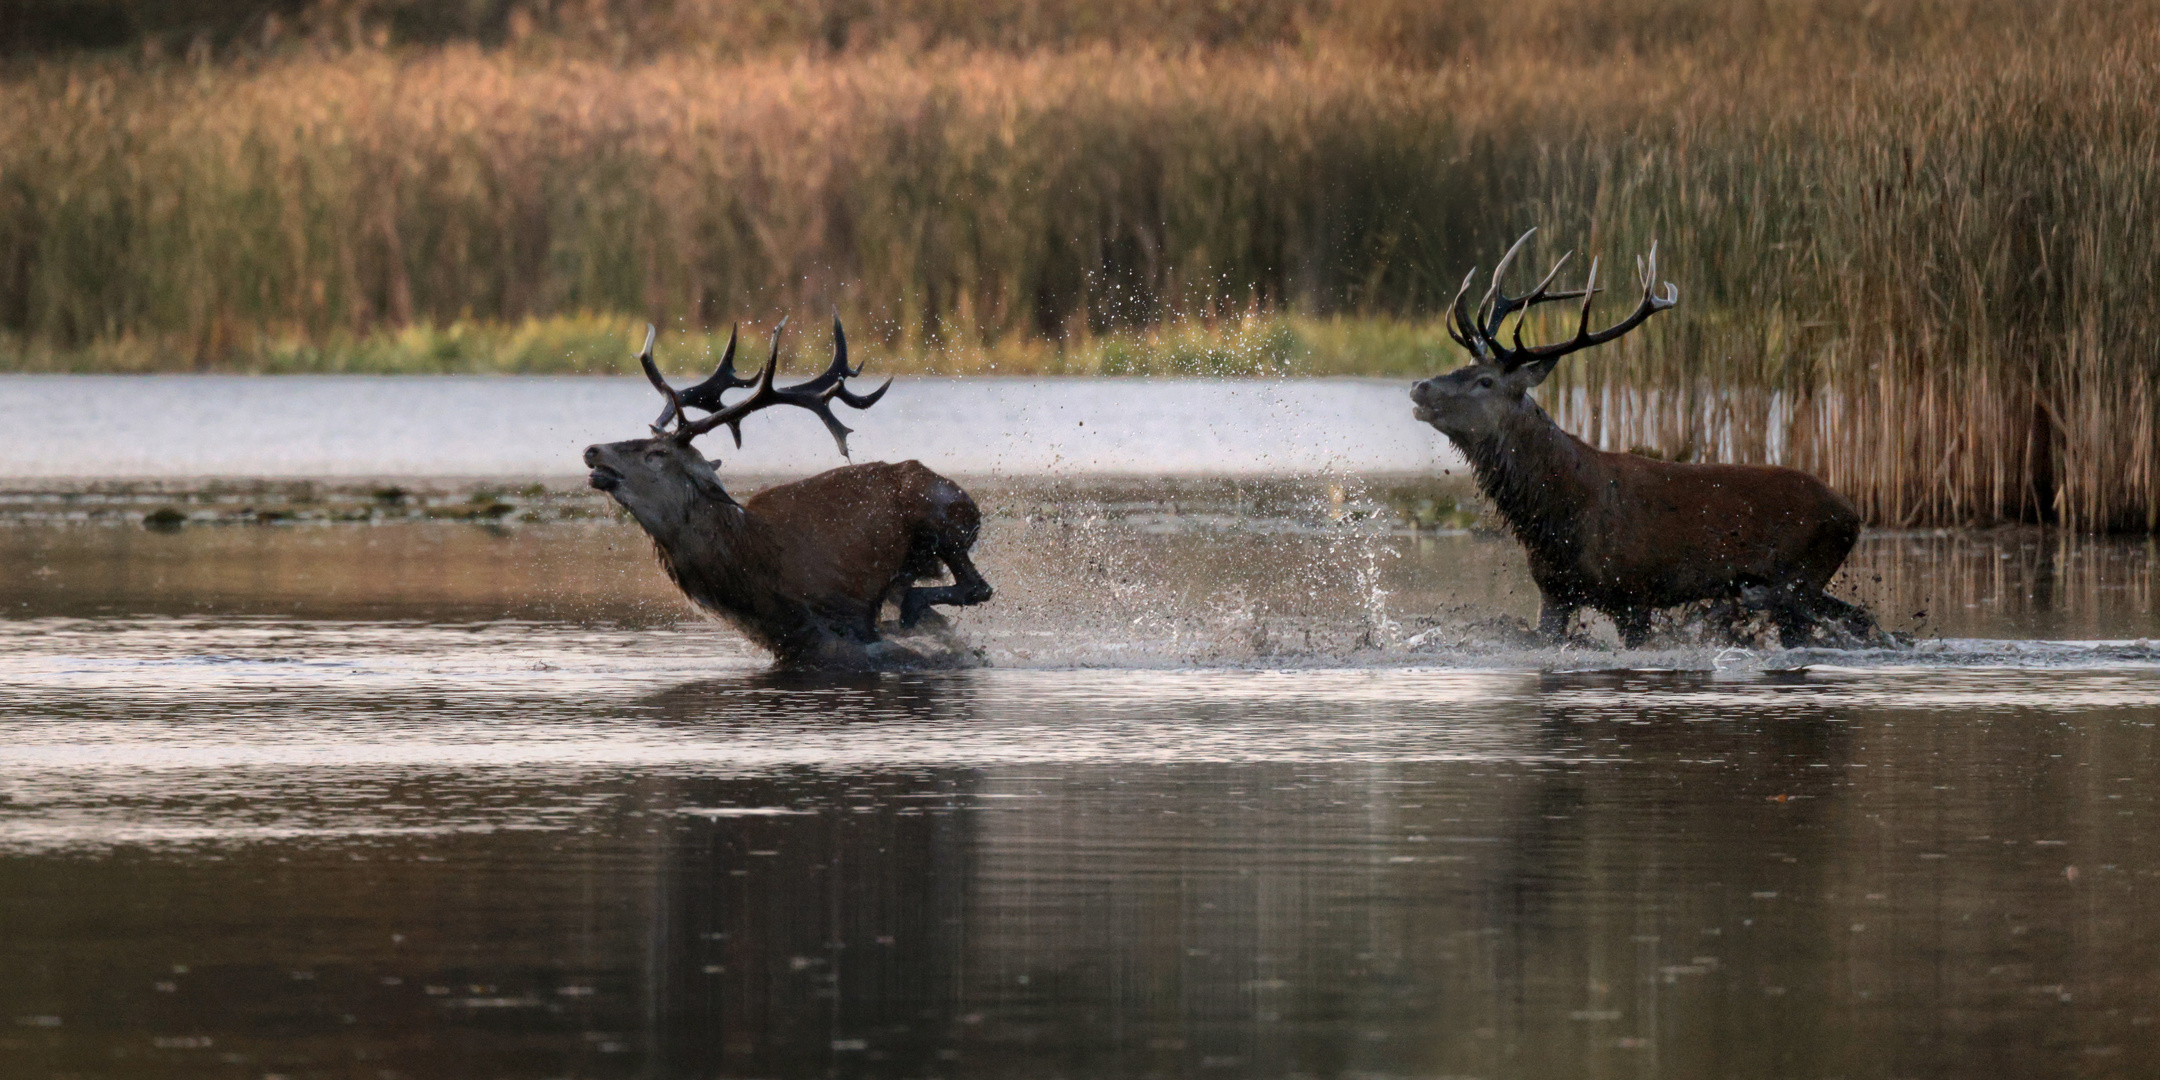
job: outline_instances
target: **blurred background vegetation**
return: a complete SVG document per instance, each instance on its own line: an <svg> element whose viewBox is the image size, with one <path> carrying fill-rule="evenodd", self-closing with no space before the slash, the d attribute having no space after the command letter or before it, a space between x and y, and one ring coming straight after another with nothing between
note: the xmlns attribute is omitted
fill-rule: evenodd
<svg viewBox="0 0 2160 1080"><path fill-rule="evenodd" d="M1523 50L1580 59L1681 48L1743 54L1812 43L1886 54L1929 43L1954 43L1969 33L2053 29L2064 23L2131 12L2136 5L2093 5L2020 0L1532 0L1507 4L1448 0L638 0L0 0L0 49L15 55L137 50L172 56L199 49L220 60L296 45L332 49L470 45L628 62L668 55L730 60L780 53L829 57L888 48L993 50L1018 53L1096 46L1148 49L1267 50L1328 45L1358 48L1390 63L1428 66Z"/></svg>
<svg viewBox="0 0 2160 1080"><path fill-rule="evenodd" d="M2147 2L2051 0L985 0L0 1L0 370L620 371L644 320L668 329L664 353L687 370L730 325L838 311L879 369L968 373L1425 374L1460 362L1435 320L1464 274L1537 225L1517 287L1568 248L1602 256L1616 312L1651 241L1683 304L1619 343L1569 362L1546 407L1593 443L1680 458L1784 461L1820 472L1885 525L2028 519L2150 531L2160 515L2160 246L2160 17Z"/></svg>

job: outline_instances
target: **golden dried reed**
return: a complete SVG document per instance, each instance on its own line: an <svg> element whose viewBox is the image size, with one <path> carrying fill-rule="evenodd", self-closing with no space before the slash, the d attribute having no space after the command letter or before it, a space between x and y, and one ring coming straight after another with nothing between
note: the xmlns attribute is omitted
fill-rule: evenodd
<svg viewBox="0 0 2160 1080"><path fill-rule="evenodd" d="M894 45L724 61L720 36L663 30L704 9L684 4L594 5L600 41L684 40L634 64L545 33L503 50L295 52L213 66L88 60L24 64L0 80L0 365L576 369L646 317L702 335L735 319L837 308L869 348L932 370L1291 372L1445 367L1430 318L1466 269L1536 223L1544 256L1575 245L1621 260L1656 240L1684 304L1618 346L1571 361L1551 403L1560 420L1602 445L1729 460L1780 460L1818 471L1884 524L2051 519L2084 529L2160 528L2160 355L2144 330L2160 315L2160 124L2160 23L2139 3L1699 3L1692 0L1531 0L1480 14L1470 5L1247 4L1237 49L1172 51L1072 24L1086 5L1043 4L987 30L940 3L875 2L848 40ZM927 40L1023 47L1047 38L1074 48L1047 53L903 47Z"/></svg>

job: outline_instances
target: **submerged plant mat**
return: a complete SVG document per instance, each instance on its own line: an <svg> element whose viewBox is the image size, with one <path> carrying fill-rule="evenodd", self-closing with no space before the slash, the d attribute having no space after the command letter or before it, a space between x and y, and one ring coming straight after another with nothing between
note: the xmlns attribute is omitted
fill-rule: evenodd
<svg viewBox="0 0 2160 1080"><path fill-rule="evenodd" d="M1608 304L1625 305L1635 256L1655 241L1682 305L1617 344L1568 361L1546 400L1561 422L1600 445L1687 458L1783 462L1818 472L1881 524L2052 519L2085 529L2160 525L2159 284L2160 18L2132 3L1698 5L1670 0L1544 0L1462 21L1461 5L1384 6L1365 16L1285 4L1269 29L1193 51L1169 14L1036 50L951 14L887 20L864 48L742 56L693 33L673 50L624 29L627 53L545 31L500 49L298 47L201 63L94 58L20 63L0 86L0 364L17 370L624 371L636 324L661 320L688 368L733 321L840 311L863 354L884 371L1225 374L1422 373L1457 363L1433 322L1465 271L1535 224L1518 287L1566 247L1602 255Z"/></svg>

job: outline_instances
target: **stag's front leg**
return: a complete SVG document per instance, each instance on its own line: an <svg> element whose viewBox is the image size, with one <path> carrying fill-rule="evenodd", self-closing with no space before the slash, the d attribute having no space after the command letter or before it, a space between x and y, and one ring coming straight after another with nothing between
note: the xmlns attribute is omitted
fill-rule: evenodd
<svg viewBox="0 0 2160 1080"><path fill-rule="evenodd" d="M954 583L946 586L910 588L902 600L900 625L913 628L933 604L967 606L985 602L993 596L993 589L972 563L965 551L946 551L938 554L953 573Z"/></svg>
<svg viewBox="0 0 2160 1080"><path fill-rule="evenodd" d="M1549 594L1541 594L1541 606L1537 630L1539 636L1552 644L1564 644L1568 638L1568 631L1577 609L1575 604L1558 600Z"/></svg>

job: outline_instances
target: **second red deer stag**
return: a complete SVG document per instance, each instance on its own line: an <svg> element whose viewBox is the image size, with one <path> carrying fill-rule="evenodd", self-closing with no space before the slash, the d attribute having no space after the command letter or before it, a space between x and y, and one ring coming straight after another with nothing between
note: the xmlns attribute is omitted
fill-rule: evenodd
<svg viewBox="0 0 2160 1080"><path fill-rule="evenodd" d="M1703 600L1766 611L1788 648L1808 641L1819 625L1837 636L1867 637L1874 629L1870 616L1824 591L1858 540L1862 519L1853 506L1812 475L1775 466L1667 463L1632 454L1601 452L1560 429L1529 396L1565 355L1616 339L1678 302L1677 287L1657 288L1655 244L1640 271L1641 299L1630 315L1603 330L1590 330L1591 301L1598 290L1596 260L1580 290L1551 289L1566 256L1529 293L1513 298L1501 292L1502 279L1528 233L1497 264L1490 287L1474 311L1466 306L1474 269L1450 305L1449 334L1473 356L1469 366L1413 385L1414 415L1446 435L1468 459L1480 488L1528 552L1532 577L1541 593L1540 636L1565 640L1574 613L1585 606L1610 616L1627 646L1644 644L1657 610ZM1580 298L1574 336L1550 345L1524 345L1522 316L1536 304Z"/></svg>
<svg viewBox="0 0 2160 1080"><path fill-rule="evenodd" d="M766 489L738 503L724 488L714 466L692 445L693 439L725 425L740 445L743 419L778 404L805 408L821 418L846 456L848 430L830 411L833 400L864 410L880 400L890 383L862 396L850 391L845 336L836 319L833 361L820 376L788 387L774 386L780 335L775 333L772 356L753 379L735 374L733 336L713 376L681 392L666 383L653 361L653 329L638 360L666 404L650 438L589 446L584 453L592 484L626 508L653 540L662 568L694 603L721 616L771 652L784 667L862 669L918 663L923 658L881 639L876 620L888 600L898 600L902 626L913 626L935 605L973 605L989 600L993 590L969 560L981 518L967 492L916 461L851 465ZM916 581L940 576L940 563L951 570L954 584L921 588ZM751 393L731 404L722 404L722 394L741 388ZM709 413L693 422L685 409Z"/></svg>

